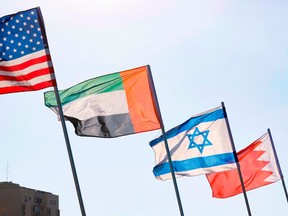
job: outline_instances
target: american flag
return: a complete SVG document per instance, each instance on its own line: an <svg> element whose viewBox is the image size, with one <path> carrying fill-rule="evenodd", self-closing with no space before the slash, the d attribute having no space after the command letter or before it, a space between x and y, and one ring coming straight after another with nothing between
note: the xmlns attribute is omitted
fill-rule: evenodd
<svg viewBox="0 0 288 216"><path fill-rule="evenodd" d="M0 94L38 90L56 85L56 81L54 75L54 71L45 33L44 24L41 15L40 8L34 8L28 10L5 16L0 19Z"/></svg>

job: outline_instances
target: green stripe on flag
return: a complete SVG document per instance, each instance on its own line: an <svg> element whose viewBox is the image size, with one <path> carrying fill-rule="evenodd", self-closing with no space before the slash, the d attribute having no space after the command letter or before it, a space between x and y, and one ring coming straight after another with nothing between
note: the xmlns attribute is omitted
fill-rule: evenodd
<svg viewBox="0 0 288 216"><path fill-rule="evenodd" d="M60 90L59 93L62 106L70 102L84 97L90 95L94 94L98 94L110 92L118 90L124 90L120 73L114 73L110 74L98 77L85 81L74 86L64 90ZM54 91L49 91L44 93L45 105L48 107L53 107L57 106L57 103Z"/></svg>

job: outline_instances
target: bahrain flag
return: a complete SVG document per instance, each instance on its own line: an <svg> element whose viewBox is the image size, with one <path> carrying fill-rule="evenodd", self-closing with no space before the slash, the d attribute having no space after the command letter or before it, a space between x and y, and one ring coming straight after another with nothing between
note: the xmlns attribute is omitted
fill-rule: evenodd
<svg viewBox="0 0 288 216"><path fill-rule="evenodd" d="M281 179L281 176L278 168L273 150L272 144L268 132L244 149L238 152L237 155L239 162L244 184L246 191L261 187L275 182ZM210 184L212 191L212 196L215 198L227 198L242 193L242 189L238 171L237 169L222 172L207 174L206 176Z"/></svg>

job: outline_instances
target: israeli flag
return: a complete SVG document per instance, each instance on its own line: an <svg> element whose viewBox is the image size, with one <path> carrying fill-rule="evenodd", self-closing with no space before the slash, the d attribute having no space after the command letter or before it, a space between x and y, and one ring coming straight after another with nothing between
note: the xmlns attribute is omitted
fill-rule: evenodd
<svg viewBox="0 0 288 216"><path fill-rule="evenodd" d="M237 168L234 154L225 119L225 115L222 106L216 108L194 116L182 124L166 132L166 136L171 156L174 171L176 177L189 176L193 176L215 172L219 172ZM164 180L171 178L171 174L163 137L163 135L153 140L149 143L155 153L155 157L156 165L153 170L154 174L157 179Z"/></svg>

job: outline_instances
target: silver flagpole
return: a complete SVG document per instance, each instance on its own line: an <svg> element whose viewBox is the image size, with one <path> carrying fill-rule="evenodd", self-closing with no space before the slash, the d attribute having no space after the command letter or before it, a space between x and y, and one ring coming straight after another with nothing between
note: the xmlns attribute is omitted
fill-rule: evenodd
<svg viewBox="0 0 288 216"><path fill-rule="evenodd" d="M221 103L224 113L225 120L228 128L228 131L230 139L232 146L233 151L236 162L238 172L241 184L244 197L248 214L250 216L252 215L251 212L246 191L244 184L244 183L240 166L237 155L236 150L233 139L229 123L228 118L225 107L224 102Z"/></svg>
<svg viewBox="0 0 288 216"><path fill-rule="evenodd" d="M78 179L75 165L74 161L71 147L69 139L66 125L65 120L63 113L62 107L58 90L57 86L58 85L54 86L54 92L56 97L59 113L63 131L64 136L66 144L68 154L72 171L75 185L77 193L79 203L82 215L82 216L86 216L84 205L82 197L79 183Z"/></svg>
<svg viewBox="0 0 288 216"><path fill-rule="evenodd" d="M288 196L286 187L283 174L281 169L280 165L276 151L276 150L272 137L270 129L268 128L267 130L268 132L272 147L276 162L276 163L278 170L279 174L280 174L283 187L286 198L287 204L288 202Z"/></svg>
<svg viewBox="0 0 288 216"><path fill-rule="evenodd" d="M159 119L162 132L165 145L165 147L169 163L170 170L172 177L175 191L177 199L179 209L180 213L181 216L184 216L184 214L181 201L179 192L176 179L172 161L170 152L166 136L163 122L157 97L153 80L151 70L149 65L147 65L149 80L149 84L151 88L153 96L154 99L155 97L155 101L158 115L159 115Z"/></svg>
<svg viewBox="0 0 288 216"><path fill-rule="evenodd" d="M56 97L59 113L63 131L67 149L70 161L70 163L73 175L77 193L81 211L82 215L82 216L86 216L84 205L82 198L81 192L78 179L71 148L67 130L63 113L61 102L57 85L57 83L54 87L54 92ZM44 43L45 43L45 47L48 48L48 42L44 25L44 20L41 12L40 7L37 7L38 16L40 21L39 23L40 25Z"/></svg>

